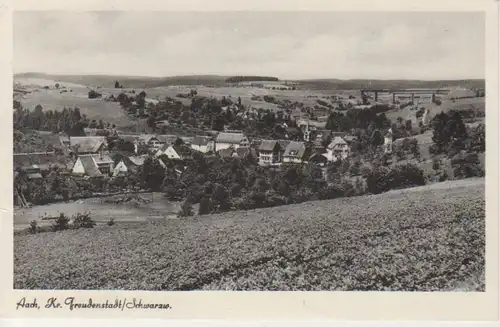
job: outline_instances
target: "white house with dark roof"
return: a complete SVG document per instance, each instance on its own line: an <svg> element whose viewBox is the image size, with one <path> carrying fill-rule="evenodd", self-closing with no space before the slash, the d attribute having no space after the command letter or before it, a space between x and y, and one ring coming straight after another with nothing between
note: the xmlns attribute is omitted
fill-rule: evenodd
<svg viewBox="0 0 500 327"><path fill-rule="evenodd" d="M215 147L216 151L222 150L227 148L232 147L236 149L240 147L249 147L250 143L247 137L241 132L220 132L217 136L215 143Z"/></svg>
<svg viewBox="0 0 500 327"><path fill-rule="evenodd" d="M98 177L106 175L113 173L114 163L110 156L106 154L87 154L85 155L79 155L72 169L72 173L77 175L81 175L93 177Z"/></svg>
<svg viewBox="0 0 500 327"><path fill-rule="evenodd" d="M146 156L132 156L128 157L125 157L114 167L113 172L113 176L117 176L126 174L130 172L135 172L143 165L146 158Z"/></svg>
<svg viewBox="0 0 500 327"><path fill-rule="evenodd" d="M327 147L326 151L326 156L328 160L328 161L333 162L347 158L350 154L350 148L348 144L342 137L336 136L332 141Z"/></svg>
<svg viewBox="0 0 500 327"><path fill-rule="evenodd" d="M261 140L260 144L258 148L259 158L259 165L264 166L268 166L277 164L281 161L280 148L280 143L275 140Z"/></svg>

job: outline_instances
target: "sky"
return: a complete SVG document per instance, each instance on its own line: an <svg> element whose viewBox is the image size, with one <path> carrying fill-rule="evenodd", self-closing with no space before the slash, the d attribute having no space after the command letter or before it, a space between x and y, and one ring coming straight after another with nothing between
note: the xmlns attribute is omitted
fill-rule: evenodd
<svg viewBox="0 0 500 327"><path fill-rule="evenodd" d="M40 72L56 74L95 74L149 76L201 75L257 75L274 76L285 79L333 78L346 79L450 79L485 78L485 13L475 12L237 12L136 12L132 11L82 12L32 11L14 13L14 73L29 72Z"/></svg>

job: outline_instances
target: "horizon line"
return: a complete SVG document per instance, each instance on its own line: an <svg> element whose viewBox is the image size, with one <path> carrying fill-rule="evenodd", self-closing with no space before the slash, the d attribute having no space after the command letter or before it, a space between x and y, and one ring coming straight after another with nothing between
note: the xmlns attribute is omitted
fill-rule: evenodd
<svg viewBox="0 0 500 327"><path fill-rule="evenodd" d="M224 77L226 78L240 76L271 77L276 78L280 81L300 81L323 80L337 80L342 81L363 80L386 81L396 80L409 81L448 81L471 80L486 80L486 78L473 77L461 78L444 78L430 79L408 78L347 78L325 77L290 78L281 78L277 76L261 74L233 74L229 75L221 74L208 74L210 73L200 74L174 75L153 76L151 75L120 75L108 73L52 73L36 71L28 71L22 72L13 73L13 76L27 74L53 75L54 76L90 76L111 77L134 78L143 78L160 79L180 77L194 77L198 76L217 77Z"/></svg>

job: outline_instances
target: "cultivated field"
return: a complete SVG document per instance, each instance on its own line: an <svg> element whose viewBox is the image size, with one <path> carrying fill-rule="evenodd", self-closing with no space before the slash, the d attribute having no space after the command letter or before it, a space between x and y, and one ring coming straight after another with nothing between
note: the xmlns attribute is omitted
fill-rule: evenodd
<svg viewBox="0 0 500 327"><path fill-rule="evenodd" d="M74 201L35 206L30 208L16 208L14 212L14 230L20 230L29 227L30 222L34 220L38 222L38 226L50 225L53 221L40 219L47 216L56 218L61 212L70 217L77 213L90 212L92 218L98 222L107 222L110 218L114 218L118 222L138 222L145 221L149 219L160 219L166 216L176 214L179 210L180 204L167 201L161 193L142 193L136 194L148 202L141 202L134 200L117 204L112 200L127 197L126 195L114 196L98 198L91 198Z"/></svg>
<svg viewBox="0 0 500 327"><path fill-rule="evenodd" d="M99 226L94 229L43 233L35 235L14 236L14 288L19 289L102 289L159 290L396 290L412 291L451 290L484 291L485 211L484 179L467 179L390 192L379 195L321 201L257 210L231 212L210 216L136 224L118 223L114 226Z"/></svg>

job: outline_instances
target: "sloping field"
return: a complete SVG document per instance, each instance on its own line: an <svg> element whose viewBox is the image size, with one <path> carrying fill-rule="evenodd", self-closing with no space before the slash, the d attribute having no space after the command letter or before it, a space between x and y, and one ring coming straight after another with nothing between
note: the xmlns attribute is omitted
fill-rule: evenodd
<svg viewBox="0 0 500 327"><path fill-rule="evenodd" d="M485 111L485 97L479 98L472 98L458 99L454 101L450 100L443 100L442 104L438 106L438 105L431 103L419 104L418 107L423 107L429 109L429 117L430 119L441 112L447 112L453 109L458 110L463 110L472 109L483 112ZM396 122L398 117L400 117L406 120L410 119L415 122L417 121L416 114L417 110L412 110L411 106L401 109L388 111L386 115L391 121Z"/></svg>
<svg viewBox="0 0 500 327"><path fill-rule="evenodd" d="M484 291L484 234L485 222L484 179L469 179L386 193L380 195L322 201L259 210L232 212L183 220L134 224L119 223L114 226L104 226L89 230L78 230L22 236L14 236L14 288L19 289L116 289L139 290L403 290L407 291L458 290Z"/></svg>
<svg viewBox="0 0 500 327"><path fill-rule="evenodd" d="M142 222L154 217L160 217L165 215L176 214L180 208L180 203L172 202L167 201L160 193L140 193L135 196L139 196L147 201L146 203L138 203L134 201L115 204L112 200L127 197L127 195L112 196L97 198L91 198L75 201L54 203L45 205L34 206L29 208L16 208L14 211L14 229L17 230L28 228L31 221L36 220L39 226L49 225L53 222L40 219L46 216L55 217L62 213L69 217L78 213L89 212L94 220L98 222L106 222L113 217L115 221L128 222Z"/></svg>

